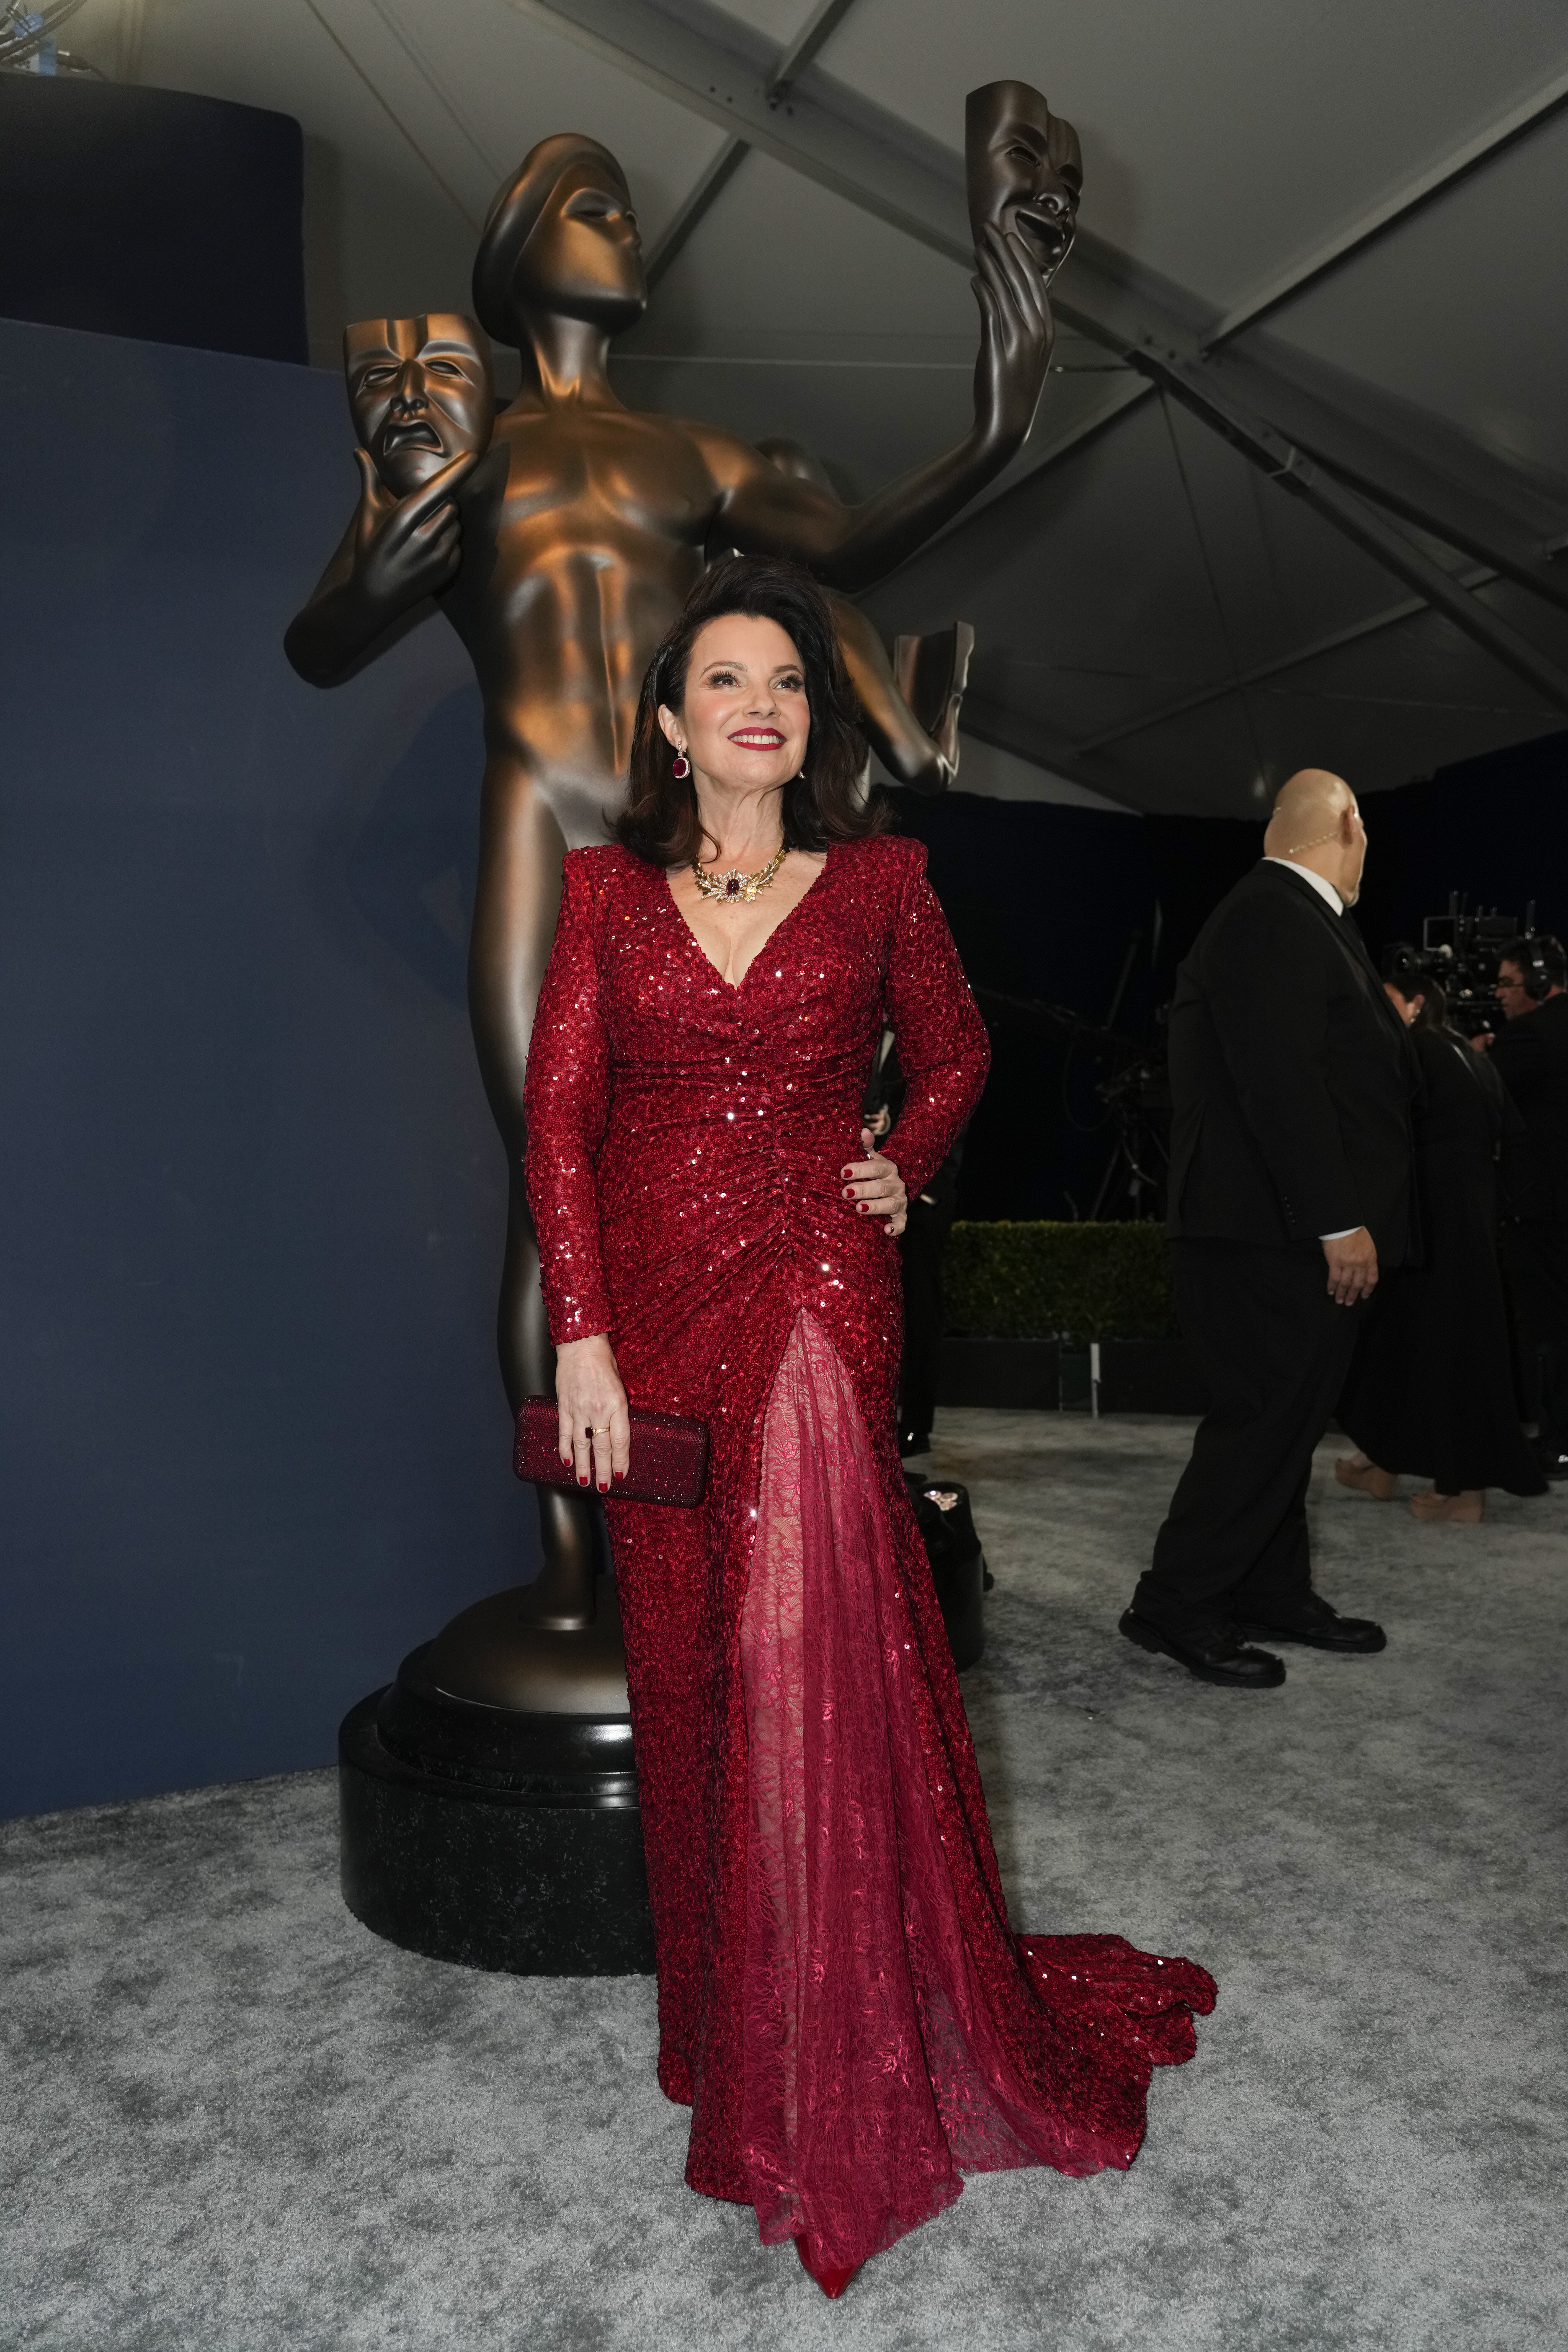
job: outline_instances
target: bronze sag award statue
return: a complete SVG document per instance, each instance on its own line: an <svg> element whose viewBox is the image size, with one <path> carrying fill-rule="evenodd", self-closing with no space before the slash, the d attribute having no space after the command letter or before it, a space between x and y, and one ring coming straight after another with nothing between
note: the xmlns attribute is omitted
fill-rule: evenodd
<svg viewBox="0 0 1568 2352"><path fill-rule="evenodd" d="M574 132L542 139L493 201L473 268L474 321L452 313L365 322L346 331L345 358L362 484L357 509L320 583L286 634L286 654L301 677L322 687L342 679L393 642L433 599L469 650L483 698L486 755L468 990L484 1087L509 1158L510 1202L499 1312L500 1370L510 1406L554 1384L523 1172L523 1075L535 1003L553 936L565 850L603 841L622 802L637 696L649 657L709 560L729 550L794 557L830 589L871 740L900 780L936 790L952 776L969 633L899 643L896 675L872 627L847 600L910 556L1007 464L1030 430L1048 369L1054 329L1046 289L1072 242L1082 173L1076 134L1027 84L1002 81L969 95L965 161L982 330L970 429L957 444L854 507L842 503L814 463L786 442L758 449L710 424L627 409L607 380L611 340L642 317L647 297L638 228L623 170L604 145ZM468 1609L423 1654L426 1694L500 1709L611 1715L626 1707L613 1602L595 1612L591 1505L560 1489L538 1489L545 1566L535 1584ZM487 335L520 352L522 388L495 415Z"/></svg>

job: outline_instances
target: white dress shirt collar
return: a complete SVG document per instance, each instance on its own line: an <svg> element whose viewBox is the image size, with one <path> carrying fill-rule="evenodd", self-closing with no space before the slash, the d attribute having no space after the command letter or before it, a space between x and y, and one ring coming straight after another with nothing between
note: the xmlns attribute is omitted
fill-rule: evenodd
<svg viewBox="0 0 1568 2352"><path fill-rule="evenodd" d="M1279 865L1296 874L1313 887L1337 917L1343 914L1344 902L1333 886L1314 871L1289 858L1268 856L1261 861Z"/></svg>

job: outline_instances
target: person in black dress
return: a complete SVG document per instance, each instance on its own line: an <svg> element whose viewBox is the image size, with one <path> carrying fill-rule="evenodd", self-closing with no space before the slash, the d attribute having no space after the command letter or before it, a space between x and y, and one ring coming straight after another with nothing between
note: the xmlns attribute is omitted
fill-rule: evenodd
<svg viewBox="0 0 1568 2352"><path fill-rule="evenodd" d="M1388 1270L1373 1299L1338 1409L1339 1423L1359 1449L1335 1465L1340 1482L1387 1500L1401 1472L1428 1477L1432 1487L1409 1497L1413 1515L1428 1522L1479 1522L1488 1486L1527 1496L1545 1492L1545 1483L1522 1431L1515 1391L1499 1246L1498 1151L1510 1108L1504 1087L1482 1055L1445 1024L1442 990L1420 978L1410 949L1396 945L1384 959L1386 994L1409 1028L1423 1079L1414 1108L1415 1166L1424 1245L1423 1263Z"/></svg>

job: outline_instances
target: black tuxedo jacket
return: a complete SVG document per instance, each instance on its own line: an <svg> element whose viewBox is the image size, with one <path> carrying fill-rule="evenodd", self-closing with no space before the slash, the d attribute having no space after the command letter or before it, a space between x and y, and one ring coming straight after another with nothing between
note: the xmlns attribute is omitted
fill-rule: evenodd
<svg viewBox="0 0 1568 2352"><path fill-rule="evenodd" d="M1568 994L1547 998L1527 1014L1508 1022L1496 1037L1488 1058L1505 1084L1522 1118L1522 1132L1510 1133L1504 1143L1504 1188L1510 1212L1528 1220L1568 1221Z"/></svg>
<svg viewBox="0 0 1568 2352"><path fill-rule="evenodd" d="M1421 1081L1415 1054L1352 919L1338 914L1297 872L1265 861L1233 889L1211 916L1179 971L1169 1025L1170 1077L1174 1108L1168 1223L1173 1235L1283 1245L1359 1226L1370 1229L1382 1264L1402 1264L1419 1255L1413 1200L1410 1105Z"/></svg>

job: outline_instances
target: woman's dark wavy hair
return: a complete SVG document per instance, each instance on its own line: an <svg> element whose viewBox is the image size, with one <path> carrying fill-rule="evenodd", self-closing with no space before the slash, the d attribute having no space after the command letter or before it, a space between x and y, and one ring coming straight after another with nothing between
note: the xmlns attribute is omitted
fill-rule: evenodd
<svg viewBox="0 0 1568 2352"><path fill-rule="evenodd" d="M674 751L658 725L658 708L681 709L692 646L700 631L710 621L734 614L772 619L789 635L800 658L811 718L804 771L784 786L781 811L785 845L812 852L876 832L886 819L879 800L863 803L859 785L867 757L858 702L844 665L826 597L806 571L785 560L736 556L717 563L697 583L679 619L657 650L642 685L630 758L630 793L615 831L621 844L653 863L668 866L694 859L708 835L701 824L692 775L674 777Z"/></svg>

